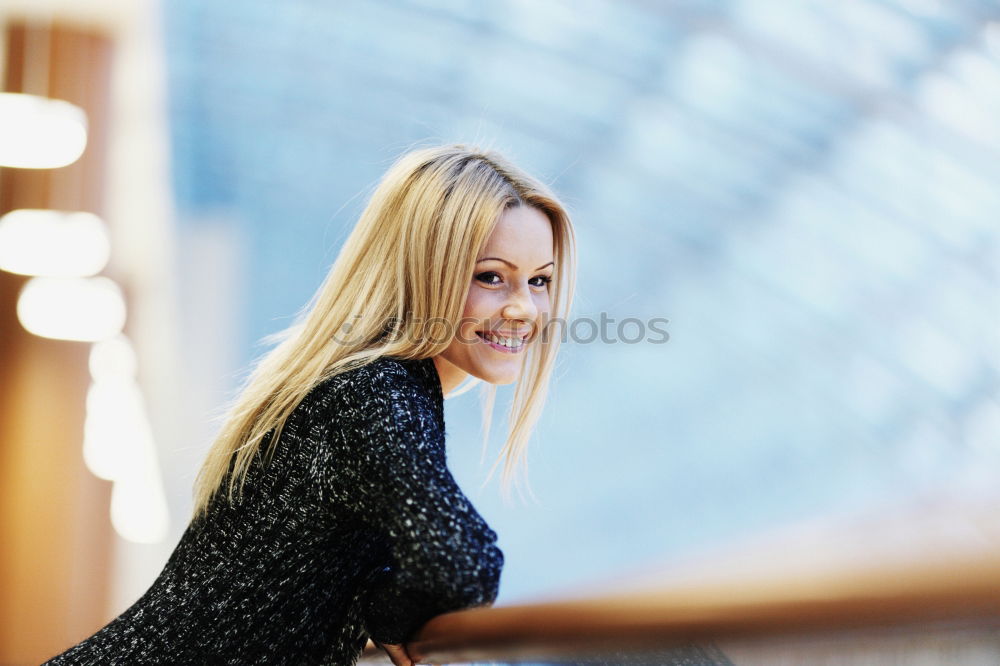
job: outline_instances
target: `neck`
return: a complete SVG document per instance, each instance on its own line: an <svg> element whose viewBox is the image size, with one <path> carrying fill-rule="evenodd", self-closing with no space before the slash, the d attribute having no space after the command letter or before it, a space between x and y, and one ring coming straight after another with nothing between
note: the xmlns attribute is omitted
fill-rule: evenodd
<svg viewBox="0 0 1000 666"><path fill-rule="evenodd" d="M442 391L445 397L458 386L469 375L467 373L445 359L440 355L432 358L438 373L442 388Z"/></svg>

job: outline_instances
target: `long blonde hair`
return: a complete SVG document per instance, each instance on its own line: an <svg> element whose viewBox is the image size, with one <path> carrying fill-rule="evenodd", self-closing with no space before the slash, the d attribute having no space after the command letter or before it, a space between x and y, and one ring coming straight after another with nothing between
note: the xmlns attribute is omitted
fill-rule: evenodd
<svg viewBox="0 0 1000 666"><path fill-rule="evenodd" d="M382 178L318 291L289 328L269 338L279 343L261 358L226 411L222 426L208 452L195 483L194 516L201 516L228 478L228 501L240 497L252 462L259 454L266 435L273 430L265 458L270 456L292 411L317 383L386 355L421 360L442 353L451 340L430 339L418 327L429 321L446 322L457 332L477 256L504 210L527 204L546 214L553 227L555 269L550 287L552 322L567 322L575 281L575 238L570 218L560 202L546 187L495 153L457 144L415 150L400 157ZM503 459L502 487L507 495L515 470L524 467L527 443L542 409L561 336L548 334L529 347L512 399L507 439L489 475ZM484 430L487 438L496 388L489 385L484 399Z"/></svg>

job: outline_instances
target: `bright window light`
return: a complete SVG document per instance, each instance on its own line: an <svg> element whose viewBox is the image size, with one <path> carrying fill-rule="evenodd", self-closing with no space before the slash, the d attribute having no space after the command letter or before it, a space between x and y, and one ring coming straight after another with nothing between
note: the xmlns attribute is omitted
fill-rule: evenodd
<svg viewBox="0 0 1000 666"><path fill-rule="evenodd" d="M87 141L87 118L82 109L65 101L18 93L0 93L0 166L23 168L57 168L71 164L77 160L84 151Z"/></svg>
<svg viewBox="0 0 1000 666"><path fill-rule="evenodd" d="M123 334L93 344L88 365L94 380L87 393L83 456L87 467L97 476L114 482L110 511L113 526L124 539L139 543L155 543L165 539L168 525L168 509L161 478L154 437L141 390L136 381L136 355L130 340Z"/></svg>
<svg viewBox="0 0 1000 666"><path fill-rule="evenodd" d="M125 324L126 309L122 291L115 282L105 276L84 278L35 277L28 281L22 289L18 299L17 310L18 319L25 329L38 336L57 339L95 342L113 337L121 332Z"/></svg>
<svg viewBox="0 0 1000 666"><path fill-rule="evenodd" d="M84 430L83 455L85 463L90 471L101 479L114 480L133 473L143 465L147 449L153 450L151 428L147 420L141 393L134 380L126 378L116 380L105 380L93 383L88 390L86 416Z"/></svg>
<svg viewBox="0 0 1000 666"><path fill-rule="evenodd" d="M137 361L135 349L126 335L119 335L112 338L95 343L91 348L89 359L89 369L94 382L111 381L121 379L135 379L137 370Z"/></svg>
<svg viewBox="0 0 1000 666"><path fill-rule="evenodd" d="M94 275L105 268L110 255L110 242L106 226L100 218L91 213L33 209L13 210L0 218L0 269L17 274L62 277L81 277Z"/></svg>
<svg viewBox="0 0 1000 666"><path fill-rule="evenodd" d="M115 481L113 485L110 510L112 523L115 529L124 539L137 543L158 543L166 537L169 520L168 508L160 477L158 466L153 458L148 456L140 469L132 470Z"/></svg>

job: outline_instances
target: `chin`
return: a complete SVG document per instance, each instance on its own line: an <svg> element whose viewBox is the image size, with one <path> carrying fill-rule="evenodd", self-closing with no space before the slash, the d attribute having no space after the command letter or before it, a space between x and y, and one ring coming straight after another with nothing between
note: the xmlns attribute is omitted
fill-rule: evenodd
<svg viewBox="0 0 1000 666"><path fill-rule="evenodd" d="M517 380L517 374L512 376L504 376L490 380L486 380L490 383L496 385L509 385L515 383Z"/></svg>
<svg viewBox="0 0 1000 666"><path fill-rule="evenodd" d="M484 381L496 385L507 385L515 383L518 379L520 372L520 366L510 370L497 370L491 371L488 369L482 369L484 370L476 375Z"/></svg>

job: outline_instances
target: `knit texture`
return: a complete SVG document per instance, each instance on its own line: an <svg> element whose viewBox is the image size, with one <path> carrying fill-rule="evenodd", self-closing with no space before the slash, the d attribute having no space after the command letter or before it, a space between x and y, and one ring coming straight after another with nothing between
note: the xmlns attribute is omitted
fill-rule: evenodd
<svg viewBox="0 0 1000 666"><path fill-rule="evenodd" d="M405 643L428 619L445 612L494 603L504 560L495 535L462 492L446 467L443 392L433 361L384 357L319 383L292 412L268 466L254 461L242 499L234 507L217 495L205 516L192 521L153 585L131 607L91 637L45 663L53 665L162 664L306 664L354 665L369 636L381 643Z"/></svg>

